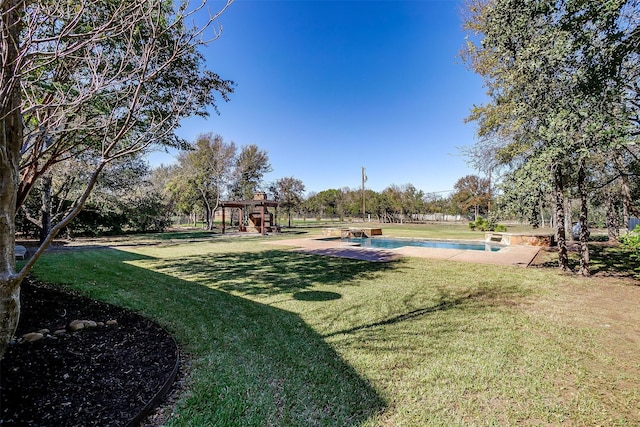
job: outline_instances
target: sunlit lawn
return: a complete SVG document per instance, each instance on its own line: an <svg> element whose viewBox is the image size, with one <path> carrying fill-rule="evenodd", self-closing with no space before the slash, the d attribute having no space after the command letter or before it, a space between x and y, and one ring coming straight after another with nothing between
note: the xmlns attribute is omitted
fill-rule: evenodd
<svg viewBox="0 0 640 427"><path fill-rule="evenodd" d="M308 255L260 243L264 238L233 238L181 239L176 235L157 244L101 250L67 251L46 255L33 271L39 278L76 288L93 297L133 309L157 320L171 332L189 356L188 388L182 395L172 425L213 426L315 425L410 426L435 425L634 425L640 423L640 352L636 351L613 360L599 337L607 331L576 325L561 315L540 309L569 287L599 286L597 279L587 282L549 270L476 265L410 258L387 264Z"/></svg>

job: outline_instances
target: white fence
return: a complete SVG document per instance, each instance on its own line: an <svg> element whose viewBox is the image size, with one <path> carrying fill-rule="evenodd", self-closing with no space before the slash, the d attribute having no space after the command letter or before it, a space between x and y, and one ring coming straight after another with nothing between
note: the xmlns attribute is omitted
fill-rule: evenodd
<svg viewBox="0 0 640 427"><path fill-rule="evenodd" d="M413 220L422 221L433 221L452 222L463 221L464 217L460 215L450 215L439 213L433 214L414 214L411 216Z"/></svg>

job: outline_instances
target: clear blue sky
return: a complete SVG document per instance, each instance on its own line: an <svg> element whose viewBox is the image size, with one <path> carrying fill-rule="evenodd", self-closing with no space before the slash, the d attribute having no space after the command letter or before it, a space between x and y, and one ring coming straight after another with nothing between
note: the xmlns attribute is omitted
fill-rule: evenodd
<svg viewBox="0 0 640 427"><path fill-rule="evenodd" d="M224 27L221 37L205 49L207 67L226 79L234 80L237 85L230 101L219 105L220 115L185 121L178 133L191 141L201 132L214 132L239 145L255 144L268 152L273 168L265 182L291 175L303 181L308 192L342 187L359 188L361 184L361 167L365 167L368 178L367 187L378 192L392 184L402 185L409 183L426 192L451 190L457 178L476 172L468 167L456 147L474 144L474 125L463 123L472 105L484 102L485 97L480 78L467 69L457 55L465 41L461 26L461 0L374 1L306 0L236 0L218 21ZM151 165L174 162L175 154L150 156Z"/></svg>

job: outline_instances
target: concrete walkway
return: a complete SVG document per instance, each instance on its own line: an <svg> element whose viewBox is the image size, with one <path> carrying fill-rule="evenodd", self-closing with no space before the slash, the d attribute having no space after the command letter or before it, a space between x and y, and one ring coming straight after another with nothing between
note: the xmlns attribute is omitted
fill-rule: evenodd
<svg viewBox="0 0 640 427"><path fill-rule="evenodd" d="M337 240L324 240L308 238L300 239L276 240L263 243L276 245L293 246L300 252L318 255L332 256L376 262L387 262L397 260L404 256L425 258L474 263L527 267L536 256L540 248L531 246L509 246L495 252L484 251L415 247L407 246L395 249L381 249L363 248Z"/></svg>

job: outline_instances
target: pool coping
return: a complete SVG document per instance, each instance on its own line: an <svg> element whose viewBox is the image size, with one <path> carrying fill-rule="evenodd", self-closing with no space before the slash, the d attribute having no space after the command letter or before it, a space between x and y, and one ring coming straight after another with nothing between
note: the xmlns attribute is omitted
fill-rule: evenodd
<svg viewBox="0 0 640 427"><path fill-rule="evenodd" d="M332 240L321 240L321 238L298 238L292 239L268 241L264 243L276 245L293 246L295 251L318 255L331 256L376 262L388 262L397 260L403 257L414 257L472 263L527 267L539 252L540 247L530 246L507 246L497 251L485 251L454 249L431 248L411 246L405 246L393 249L363 248L347 242L342 242L338 239Z"/></svg>

